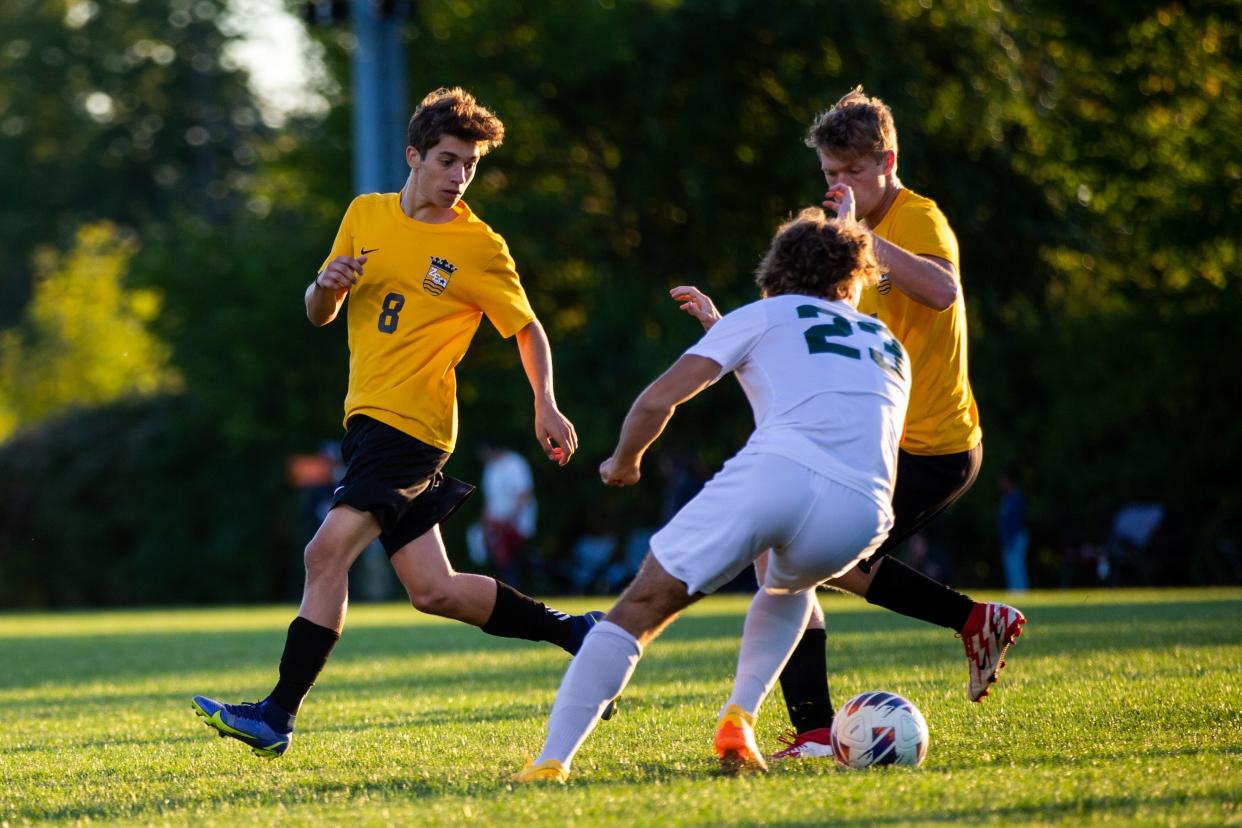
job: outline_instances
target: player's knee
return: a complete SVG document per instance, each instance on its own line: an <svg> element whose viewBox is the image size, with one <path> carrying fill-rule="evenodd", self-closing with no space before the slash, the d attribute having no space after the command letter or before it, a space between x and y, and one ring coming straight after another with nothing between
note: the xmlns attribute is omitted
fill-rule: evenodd
<svg viewBox="0 0 1242 828"><path fill-rule="evenodd" d="M338 573L342 567L342 559L338 550L316 538L310 541L305 548L303 558L308 579L314 580L316 577Z"/></svg>
<svg viewBox="0 0 1242 828"><path fill-rule="evenodd" d="M449 590L436 585L432 585L408 591L412 606L419 611L427 614L445 617L454 617L457 606L456 596Z"/></svg>

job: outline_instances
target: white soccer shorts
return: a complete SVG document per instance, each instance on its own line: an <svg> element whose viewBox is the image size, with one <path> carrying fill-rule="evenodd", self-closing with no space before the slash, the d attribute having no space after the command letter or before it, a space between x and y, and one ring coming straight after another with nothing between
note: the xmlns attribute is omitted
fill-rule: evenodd
<svg viewBox="0 0 1242 828"><path fill-rule="evenodd" d="M689 593L711 593L728 583L767 549L772 547L763 588L772 593L802 592L840 574L879 547L892 525L891 511L860 492L829 479L796 462L781 456L757 453L736 455L651 540L652 553L666 571L686 584Z"/></svg>

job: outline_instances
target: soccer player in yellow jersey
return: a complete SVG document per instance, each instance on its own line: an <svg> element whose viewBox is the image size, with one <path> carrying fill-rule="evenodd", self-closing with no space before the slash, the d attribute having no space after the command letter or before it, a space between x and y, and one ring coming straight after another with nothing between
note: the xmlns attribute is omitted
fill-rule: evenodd
<svg viewBox="0 0 1242 828"><path fill-rule="evenodd" d="M325 520L305 550L306 579L301 608L289 628L275 689L259 703L227 704L195 695L193 709L212 727L247 744L260 756L275 757L289 749L296 713L339 638L346 614L349 567L371 542L379 538L415 609L475 625L492 635L553 642L573 654L601 613L572 616L557 612L492 578L455 572L448 561L438 527L475 488L441 473L458 436L455 371L484 315L505 338L514 337L534 396L534 426L540 448L562 467L579 445L572 423L559 411L554 394L549 342L523 290L506 243L461 200L483 156L503 141L502 121L462 89L439 89L427 95L410 119L406 157L411 172L401 193L361 195L350 204L326 261L304 294L308 318L318 327L333 321L347 301L350 368L341 453L348 466Z"/></svg>
<svg viewBox="0 0 1242 828"><path fill-rule="evenodd" d="M977 602L886 555L963 495L975 481L982 459L982 432L968 376L966 319L957 239L936 203L905 188L897 176L898 142L891 111L881 100L866 96L858 86L816 119L805 142L816 152L829 187L823 206L840 218L861 220L871 230L883 274L878 284L864 289L857 308L883 321L904 346L910 359L912 385L893 498L895 523L887 539L872 557L830 584L864 597L868 602L951 629L963 639L969 664L968 697L975 702L985 696L1025 618L1015 609L1004 604ZM831 756L829 733L833 715L827 683L822 612L816 604L807 629L780 678L795 736L774 758ZM707 328L720 316L709 298L692 287L681 286L670 293Z"/></svg>

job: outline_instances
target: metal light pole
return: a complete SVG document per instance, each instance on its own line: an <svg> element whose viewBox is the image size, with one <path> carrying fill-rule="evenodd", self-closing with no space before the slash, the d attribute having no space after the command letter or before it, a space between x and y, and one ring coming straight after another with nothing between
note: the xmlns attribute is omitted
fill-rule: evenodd
<svg viewBox="0 0 1242 828"><path fill-rule="evenodd" d="M350 20L358 42L352 60L354 155L353 160L355 193L388 192L400 189L409 173L404 158L406 126L410 113L407 101L404 47L401 29L405 9L397 8L406 4L370 2L366 0L353 0Z"/></svg>
<svg viewBox="0 0 1242 828"><path fill-rule="evenodd" d="M404 159L406 127L412 108L407 99L405 55L401 26L411 13L411 3L403 0L354 0L350 2L317 0L306 4L306 18L312 22L342 23L348 20L356 40L351 61L354 190L356 194L395 191L402 187L408 174L408 167Z"/></svg>

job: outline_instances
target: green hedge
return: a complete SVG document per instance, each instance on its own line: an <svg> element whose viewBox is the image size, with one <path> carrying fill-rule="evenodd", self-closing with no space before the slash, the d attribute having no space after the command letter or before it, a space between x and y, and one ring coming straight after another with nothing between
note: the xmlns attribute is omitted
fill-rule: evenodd
<svg viewBox="0 0 1242 828"><path fill-rule="evenodd" d="M299 542L293 536L295 502L278 465L220 441L209 420L197 416L189 398L160 397L71 413L14 436L0 447L0 605L30 607L259 601L288 593L289 578L300 578Z"/></svg>

